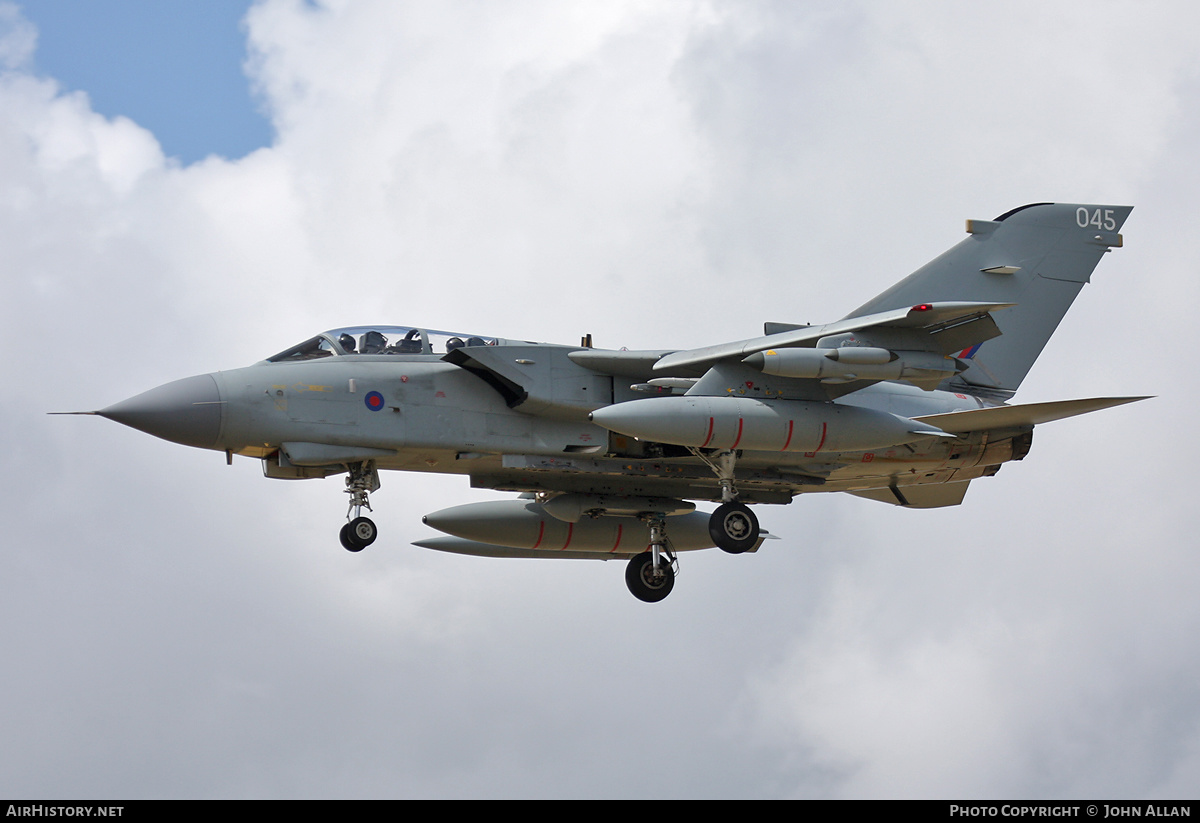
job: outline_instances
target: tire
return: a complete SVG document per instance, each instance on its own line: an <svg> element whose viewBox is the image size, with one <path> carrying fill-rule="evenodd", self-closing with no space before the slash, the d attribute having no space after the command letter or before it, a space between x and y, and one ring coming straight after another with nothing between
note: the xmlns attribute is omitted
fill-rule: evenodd
<svg viewBox="0 0 1200 823"><path fill-rule="evenodd" d="M752 549L758 543L760 531L757 518L748 507L740 503L724 503L712 513L709 524L710 537L717 546L727 553L740 554Z"/></svg>
<svg viewBox="0 0 1200 823"><path fill-rule="evenodd" d="M669 595L673 587L675 577L673 569L664 556L660 556L660 566L661 576L656 579L653 573L653 560L652 553L648 551L631 558L626 569L626 583L631 593L638 599L644 602L659 602Z"/></svg>
<svg viewBox="0 0 1200 823"><path fill-rule="evenodd" d="M356 542L353 534L350 529L350 523L342 525L339 535L340 542L345 549L351 552L358 552L363 550L366 546Z"/></svg>

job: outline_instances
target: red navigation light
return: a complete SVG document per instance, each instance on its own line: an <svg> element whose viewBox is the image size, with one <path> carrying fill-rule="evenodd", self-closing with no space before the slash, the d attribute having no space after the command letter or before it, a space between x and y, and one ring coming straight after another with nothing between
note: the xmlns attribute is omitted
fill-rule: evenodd
<svg viewBox="0 0 1200 823"><path fill-rule="evenodd" d="M933 305L928 303L921 303L913 306L911 310L914 311L928 311L933 309Z"/></svg>

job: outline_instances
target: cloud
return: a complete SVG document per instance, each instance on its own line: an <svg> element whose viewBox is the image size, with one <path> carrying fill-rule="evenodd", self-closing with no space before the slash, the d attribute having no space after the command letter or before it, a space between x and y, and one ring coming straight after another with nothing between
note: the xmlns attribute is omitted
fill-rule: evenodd
<svg viewBox="0 0 1200 823"><path fill-rule="evenodd" d="M27 67L36 47L37 31L21 14L19 8L11 3L6 2L0 5L0 65L6 70L22 69Z"/></svg>

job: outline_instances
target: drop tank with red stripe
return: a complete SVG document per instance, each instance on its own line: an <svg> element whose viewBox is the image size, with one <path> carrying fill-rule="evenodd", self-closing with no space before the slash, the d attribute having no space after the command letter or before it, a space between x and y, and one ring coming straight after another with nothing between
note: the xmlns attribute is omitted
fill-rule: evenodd
<svg viewBox="0 0 1200 823"><path fill-rule="evenodd" d="M811 401L791 400L762 400L738 397L684 396L643 399L617 404L593 411L589 419L609 430L648 441L710 449L816 453L867 450L908 443L932 436L945 436L944 432L926 424L879 410Z"/></svg>

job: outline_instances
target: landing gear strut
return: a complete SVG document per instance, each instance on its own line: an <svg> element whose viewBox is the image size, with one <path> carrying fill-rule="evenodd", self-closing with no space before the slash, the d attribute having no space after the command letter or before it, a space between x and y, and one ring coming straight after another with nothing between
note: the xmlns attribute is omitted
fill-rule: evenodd
<svg viewBox="0 0 1200 823"><path fill-rule="evenodd" d="M664 599L672 590L675 578L674 565L675 561L669 550L665 530L665 517L659 514L648 517L650 528L650 550L635 556L629 561L626 571L626 582L630 591L635 597L644 602L658 602Z"/></svg>
<svg viewBox="0 0 1200 823"><path fill-rule="evenodd" d="M359 552L374 542L378 535L377 527L372 520L361 515L362 509L372 510L369 501L369 493L380 488L379 476L373 460L351 465L346 481L346 492L351 496L347 514L348 523L342 527L339 536L343 547L352 552Z"/></svg>

